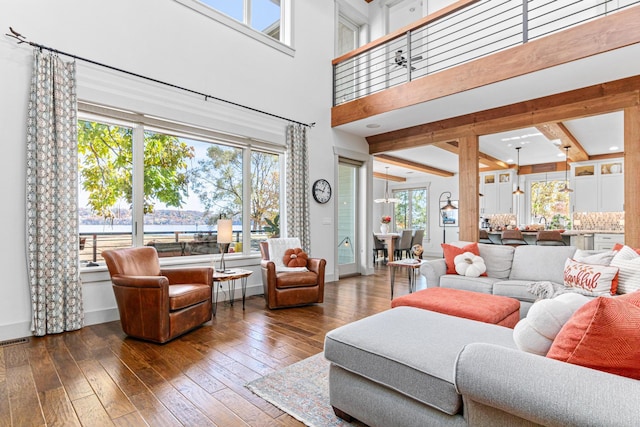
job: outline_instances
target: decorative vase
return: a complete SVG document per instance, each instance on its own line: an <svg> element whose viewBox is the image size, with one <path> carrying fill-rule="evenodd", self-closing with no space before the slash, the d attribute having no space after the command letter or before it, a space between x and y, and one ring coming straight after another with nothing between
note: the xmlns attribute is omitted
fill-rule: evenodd
<svg viewBox="0 0 640 427"><path fill-rule="evenodd" d="M388 232L388 224L384 223L381 223L380 228L382 234L387 234Z"/></svg>

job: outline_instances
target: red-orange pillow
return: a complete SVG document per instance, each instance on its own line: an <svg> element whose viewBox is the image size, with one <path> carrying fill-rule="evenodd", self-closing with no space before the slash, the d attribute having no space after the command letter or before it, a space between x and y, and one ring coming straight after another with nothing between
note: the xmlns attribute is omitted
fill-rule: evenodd
<svg viewBox="0 0 640 427"><path fill-rule="evenodd" d="M474 242L461 248L456 246L445 243L441 244L444 254L445 261L447 268L446 274L457 274L454 261L455 257L466 252L470 252L478 256L479 256L478 242ZM486 273L482 275L486 275Z"/></svg>
<svg viewBox="0 0 640 427"><path fill-rule="evenodd" d="M284 252L283 262L286 267L306 267L308 258L308 255L300 248L295 248L293 249L288 249Z"/></svg>
<svg viewBox="0 0 640 427"><path fill-rule="evenodd" d="M556 337L546 357L640 380L640 292L635 292L619 297L599 297L580 307L563 327Z"/></svg>
<svg viewBox="0 0 640 427"><path fill-rule="evenodd" d="M616 243L612 249L614 251L618 251L624 247L624 245L619 243ZM636 253L640 254L640 248L632 248Z"/></svg>

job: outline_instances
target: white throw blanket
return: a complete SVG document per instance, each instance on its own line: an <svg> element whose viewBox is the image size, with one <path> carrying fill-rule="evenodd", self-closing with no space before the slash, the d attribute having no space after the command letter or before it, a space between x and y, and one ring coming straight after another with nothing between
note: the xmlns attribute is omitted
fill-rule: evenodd
<svg viewBox="0 0 640 427"><path fill-rule="evenodd" d="M527 285L527 290L534 295L538 297L538 299L550 299L565 293L576 293L588 296L598 296L592 292L586 291L579 288L570 288L547 281L542 281L540 282L532 282Z"/></svg>
<svg viewBox="0 0 640 427"><path fill-rule="evenodd" d="M296 238L273 238L267 239L269 252L270 261L274 262L277 272L295 272L308 271L306 267L287 267L284 265L283 258L287 249L301 248L299 238L295 237Z"/></svg>

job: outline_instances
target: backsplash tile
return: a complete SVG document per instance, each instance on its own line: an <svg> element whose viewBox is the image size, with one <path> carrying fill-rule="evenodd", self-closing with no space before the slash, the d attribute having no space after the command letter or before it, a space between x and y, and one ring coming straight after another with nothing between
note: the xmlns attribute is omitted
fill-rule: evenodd
<svg viewBox="0 0 640 427"><path fill-rule="evenodd" d="M573 214L573 230L608 231L624 231L624 212L578 212Z"/></svg>

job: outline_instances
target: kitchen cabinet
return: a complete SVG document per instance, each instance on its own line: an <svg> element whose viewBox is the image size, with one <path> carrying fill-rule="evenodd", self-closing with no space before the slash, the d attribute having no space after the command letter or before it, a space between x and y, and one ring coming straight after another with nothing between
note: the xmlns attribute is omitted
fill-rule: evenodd
<svg viewBox="0 0 640 427"><path fill-rule="evenodd" d="M624 234L606 233L595 233L594 238L594 250L601 251L612 250L616 243L624 244Z"/></svg>
<svg viewBox="0 0 640 427"><path fill-rule="evenodd" d="M622 159L616 159L597 162L587 162L575 163L571 165L573 181L572 186L573 190L572 199L573 212L624 212L624 186L623 163Z"/></svg>
<svg viewBox="0 0 640 427"><path fill-rule="evenodd" d="M483 195L480 199L480 215L504 214L513 212L513 202L514 174L510 171L500 171L480 174L480 191Z"/></svg>

